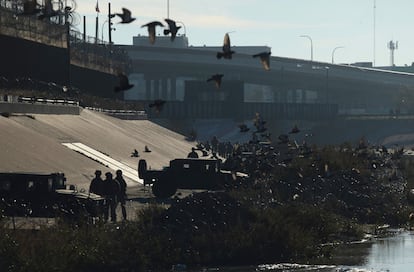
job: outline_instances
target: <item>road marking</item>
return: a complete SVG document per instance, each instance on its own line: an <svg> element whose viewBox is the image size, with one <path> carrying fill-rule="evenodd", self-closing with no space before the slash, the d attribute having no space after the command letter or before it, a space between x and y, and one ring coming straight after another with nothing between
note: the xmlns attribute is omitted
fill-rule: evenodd
<svg viewBox="0 0 414 272"><path fill-rule="evenodd" d="M61 143L70 149L75 151L89 158L98 162L115 171L119 169L122 170L124 176L133 181L138 183L143 184L143 180L139 178L137 170L114 159L105 154L102 153L84 144L77 142L73 143ZM127 182L128 184L128 179Z"/></svg>

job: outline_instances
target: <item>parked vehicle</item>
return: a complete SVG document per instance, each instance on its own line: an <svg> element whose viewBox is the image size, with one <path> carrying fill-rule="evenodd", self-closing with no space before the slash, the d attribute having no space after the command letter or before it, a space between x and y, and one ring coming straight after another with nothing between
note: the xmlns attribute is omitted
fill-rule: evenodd
<svg viewBox="0 0 414 272"><path fill-rule="evenodd" d="M50 217L61 216L75 218L80 216L93 217L99 216L100 210L104 203L104 198L98 195L77 191L74 186L67 187L64 173L53 173L49 174L33 173L0 173L0 207L4 215L9 216L19 216Z"/></svg>
<svg viewBox="0 0 414 272"><path fill-rule="evenodd" d="M148 170L147 163L144 159L139 160L138 169L139 178L144 179L144 185L148 184L152 185L152 191L155 196L161 198L171 197L176 193L177 189L195 189L218 190L222 190L237 182L241 175L224 170L221 169L221 161L216 159L206 159L188 158L184 159L177 159L171 160L169 166L165 167L161 170Z"/></svg>

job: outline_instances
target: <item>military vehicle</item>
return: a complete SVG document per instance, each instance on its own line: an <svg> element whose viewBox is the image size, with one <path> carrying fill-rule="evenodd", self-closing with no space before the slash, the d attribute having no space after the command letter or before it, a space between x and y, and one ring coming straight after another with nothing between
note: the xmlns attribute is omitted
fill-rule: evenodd
<svg viewBox="0 0 414 272"><path fill-rule="evenodd" d="M67 187L64 173L53 173L49 174L33 173L0 173L0 208L4 215L9 216L53 217L57 216L70 217L75 218L80 216L91 217L95 217L99 216L104 200L102 196L77 191L74 186Z"/></svg>
<svg viewBox="0 0 414 272"><path fill-rule="evenodd" d="M169 166L165 167L161 170L148 170L147 163L144 159L139 160L138 169L139 178L143 179L145 185L149 184L152 185L152 191L155 196L159 198L165 198L173 196L176 193L177 189L195 189L218 190L223 190L236 183L239 178L246 175L239 173L234 173L221 169L221 161L216 159L209 159L188 158L184 159L177 159L171 160Z"/></svg>

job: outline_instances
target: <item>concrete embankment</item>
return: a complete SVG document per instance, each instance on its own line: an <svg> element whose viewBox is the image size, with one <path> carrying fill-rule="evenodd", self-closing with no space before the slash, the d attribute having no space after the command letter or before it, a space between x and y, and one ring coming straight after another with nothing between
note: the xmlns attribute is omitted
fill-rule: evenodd
<svg viewBox="0 0 414 272"><path fill-rule="evenodd" d="M171 159L185 157L194 144L185 140L184 136L164 128L147 120L123 120L90 110L82 109L80 115L45 114L15 115L7 117L0 116L0 172L40 172L44 173L59 172L64 172L69 184L76 184L79 189L83 188L87 189L96 169L100 169L104 173L108 171L115 172L115 170L108 167L100 162L74 151L63 144L68 143L81 143L112 158L130 168L137 169L137 161L142 158L147 160L149 166L156 170L168 165ZM139 157L131 157L132 149L138 149ZM148 146L151 152L144 152L144 147Z"/></svg>

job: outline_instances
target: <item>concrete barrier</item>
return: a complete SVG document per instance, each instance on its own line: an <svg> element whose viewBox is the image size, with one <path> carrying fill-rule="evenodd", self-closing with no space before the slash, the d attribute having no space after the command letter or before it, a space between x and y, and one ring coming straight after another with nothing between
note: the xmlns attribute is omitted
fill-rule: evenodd
<svg viewBox="0 0 414 272"><path fill-rule="evenodd" d="M79 115L81 108L77 105L53 104L19 103L0 102L0 113L10 113L44 114L64 114Z"/></svg>

